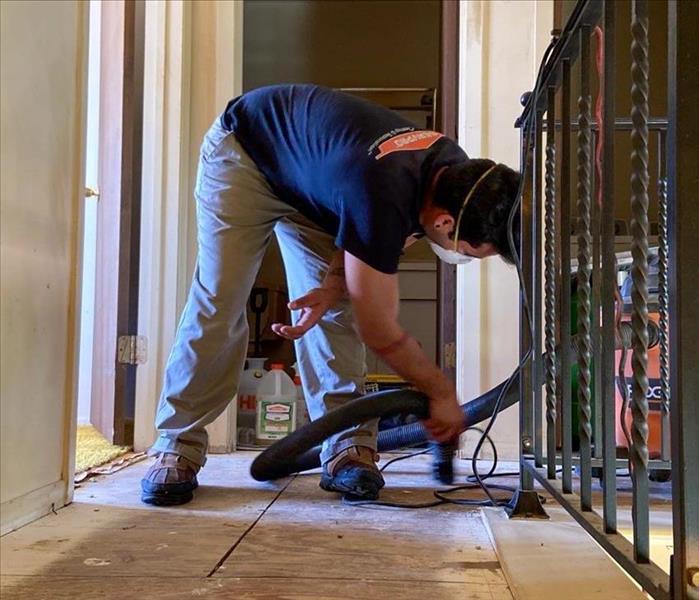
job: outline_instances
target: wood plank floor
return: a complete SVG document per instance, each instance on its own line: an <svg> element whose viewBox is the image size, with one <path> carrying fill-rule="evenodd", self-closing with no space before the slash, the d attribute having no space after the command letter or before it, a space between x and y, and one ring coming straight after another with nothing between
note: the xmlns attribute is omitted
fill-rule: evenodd
<svg viewBox="0 0 699 600"><path fill-rule="evenodd" d="M255 483L247 473L252 454L243 452L225 456L212 456L200 477L200 487L192 504L174 508L154 508L139 503L139 482L149 463L141 462L113 475L85 483L70 506L6 536L0 542L0 567L3 599L142 598L177 598L362 599L511 600L511 595L479 512L452 505L415 511L347 506L318 488L318 474L304 475L271 484ZM432 486L427 457L417 457L390 466L383 498L415 503L430 499Z"/></svg>

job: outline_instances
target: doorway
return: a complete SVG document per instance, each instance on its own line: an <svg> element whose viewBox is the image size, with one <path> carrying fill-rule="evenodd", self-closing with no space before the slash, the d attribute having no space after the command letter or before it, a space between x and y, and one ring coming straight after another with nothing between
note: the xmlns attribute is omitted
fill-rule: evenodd
<svg viewBox="0 0 699 600"><path fill-rule="evenodd" d="M89 12L88 67L85 160L85 182L84 227L82 245L82 277L78 387L78 408L77 412L78 426L91 425L92 369L95 299L97 206L99 196L98 179L99 136L99 96L100 74L100 35L101 3L95 0L90 0Z"/></svg>
<svg viewBox="0 0 699 600"><path fill-rule="evenodd" d="M354 2L350 0L319 2L311 0L258 0L244 4L243 91L277 83L312 83L345 90L402 112L420 128L436 129L439 116L436 109L441 100L441 46L442 12L459 3L436 0ZM438 308L438 264L425 241L409 248L401 263L399 273L402 288L401 309L405 326L433 358L438 359L437 313L445 313ZM271 244L258 277L258 286L274 286L274 294L285 294L284 271L276 244ZM293 350L290 344L263 330L262 346L266 356L293 357ZM390 367L371 354L368 359L369 373L392 374ZM454 30L454 48L458 32ZM424 106L433 107L426 114Z"/></svg>
<svg viewBox="0 0 699 600"><path fill-rule="evenodd" d="M82 244L82 274L78 382L78 470L86 465L82 453L86 445L100 450L96 454L91 451L88 465L124 451L134 443L135 370L141 356L137 335L138 269L140 226L141 146L144 9L143 2L107 3L91 0L89 4L87 109L85 140L85 223Z"/></svg>
<svg viewBox="0 0 699 600"><path fill-rule="evenodd" d="M455 139L456 132L458 66L457 64L459 2L432 0L397 1L392 0L316 2L312 0L257 0L244 3L243 91L278 83L313 83L355 94L402 113L420 129L437 129ZM423 240L407 249L399 266L401 296L400 317L402 326L420 342L425 352L442 366L449 376L455 377L456 270L440 263ZM256 288L268 290L270 298L281 300L268 304L269 315L255 316L263 327L250 327L262 337L250 349L250 356L263 356L290 366L294 359L293 344L276 336L265 324L280 320L279 305L284 310L288 298L281 256L275 239L270 245L257 279ZM368 390L405 385L379 357L367 351Z"/></svg>
<svg viewBox="0 0 699 600"><path fill-rule="evenodd" d="M442 10L458 3L427 0L416 2L268 2L256 0L242 3L197 3L189 5L146 3L149 20L146 115L145 177L144 192L149 198L145 206L141 279L140 334L148 336L147 362L139 366L136 447L141 450L153 443L153 422L164 366L186 293L196 250L194 217L190 202L200 139L209 123L231 97L260 82L242 81L241 73L251 75L251 44L264 45L277 35L286 44L312 46L317 42L286 12L296 10L313 25L322 11L340 10L341 20L335 17L334 52L346 60L334 75L343 75L343 81L315 80L334 87L401 86L440 88L440 36ZM385 63L407 48L429 58L430 82L415 84L413 63L385 71L396 77L391 81L378 78L364 82L352 77L364 63ZM375 53L364 55L363 62L345 58L354 23L345 20L369 10L383 10L382 21L368 17ZM430 284L420 287L428 291L428 296L412 299L433 306L433 315L419 320L431 330L435 357L438 353L436 331L438 297L437 264L426 252L423 272L418 277L430 276ZM220 416L221 428L220 442L211 445L219 451L230 451L235 445L235 409ZM249 26L255 9L261 10L257 31L246 27L244 36L238 35L245 18ZM287 307L274 288L268 296L271 309ZM290 52L283 49L262 62L288 61ZM293 72L287 80L312 80L301 72ZM424 10L424 14L407 18L405 8ZM285 286L282 270L271 282ZM353 41L351 47L362 47L366 34ZM294 35L284 33L287 22L296 26ZM428 41L420 40L421 29L430 32ZM301 68L309 68L306 59L300 55ZM164 72L170 74L164 84L158 77ZM245 70L241 69L242 56L247 56ZM275 75L274 81L285 81ZM282 361L290 365L294 359ZM105 193L101 188L101 203Z"/></svg>

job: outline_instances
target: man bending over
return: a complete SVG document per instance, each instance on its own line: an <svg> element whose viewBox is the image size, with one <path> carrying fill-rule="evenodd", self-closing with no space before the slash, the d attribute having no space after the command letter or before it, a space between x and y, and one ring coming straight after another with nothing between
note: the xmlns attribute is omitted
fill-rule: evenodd
<svg viewBox="0 0 699 600"><path fill-rule="evenodd" d="M247 301L271 236L276 235L284 260L294 324L274 324L276 334L293 340L309 413L313 420L364 391L366 345L402 376L430 397L430 417L425 423L434 441L452 441L465 428L454 385L399 324L398 264L403 248L424 235L439 258L454 263L498 254L512 263L506 223L517 192L519 175L508 167L482 159L470 159L455 142L434 131L419 130L395 112L347 94L312 85L280 85L253 90L231 101L204 138L195 190L198 228L198 257L192 285L168 363L156 421L159 436L151 451L158 456L142 481L142 501L160 505L182 504L191 500L207 450L206 426L221 414L236 393L248 346ZM323 443L321 488L373 500L385 483L375 464L377 425L375 419L334 436Z"/></svg>

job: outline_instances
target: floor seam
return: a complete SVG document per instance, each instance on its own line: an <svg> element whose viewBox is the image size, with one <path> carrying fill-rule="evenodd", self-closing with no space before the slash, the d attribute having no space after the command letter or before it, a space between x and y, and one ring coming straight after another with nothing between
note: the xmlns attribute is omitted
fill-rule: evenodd
<svg viewBox="0 0 699 600"><path fill-rule="evenodd" d="M356 577L338 576L331 576L327 577L317 576L291 575L257 575L238 574L234 575L227 575L224 577L239 578L252 578L275 579L299 579L322 580L354 580L358 579L367 580L394 581L403 581L403 578L381 577L368 577L360 575ZM454 579L444 579L424 578L420 580L435 582L440 582L447 583L461 581ZM465 571L480 570L487 571L493 573L500 569L484 568L485 569L468 569Z"/></svg>
<svg viewBox="0 0 699 600"><path fill-rule="evenodd" d="M462 585L471 583L489 587L508 587L507 582L472 582L461 580L427 579L423 578L417 579L397 579L374 577L358 577L354 578L344 577L312 577L296 576L236 575L217 578L216 581L234 580L255 580L259 579L284 581L288 580L309 581L359 581L371 583L375 582L384 583L419 582L441 584ZM211 578L206 575L193 575L181 576L169 574L155 577L151 575L129 575L125 574L113 575L68 575L46 574L3 574L0 579L14 578L31 579L92 580L115 579L149 579L203 580Z"/></svg>
<svg viewBox="0 0 699 600"><path fill-rule="evenodd" d="M413 579L407 578L395 579L397 578L369 577L359 575L356 577L322 577L287 575L274 576L266 575L245 575L237 574L221 576L216 579L253 579L280 580L336 581L349 581L378 582L389 583L412 582L440 583L449 584L462 584L470 582L461 579L435 579L422 577ZM477 583L480 585L486 585L507 586L507 583L504 579L500 582L490 582L486 581L470 583ZM481 569L490 573L494 573L492 569Z"/></svg>
<svg viewBox="0 0 699 600"><path fill-rule="evenodd" d="M295 475L289 479L289 480L262 511L225 554L219 560L210 572L206 575L206 579L212 577L253 529L271 507L289 486L296 477Z"/></svg>

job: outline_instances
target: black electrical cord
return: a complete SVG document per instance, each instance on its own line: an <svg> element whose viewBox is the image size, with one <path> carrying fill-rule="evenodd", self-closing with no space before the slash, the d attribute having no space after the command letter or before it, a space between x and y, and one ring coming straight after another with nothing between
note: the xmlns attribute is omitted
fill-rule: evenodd
<svg viewBox="0 0 699 600"><path fill-rule="evenodd" d="M353 500L343 496L343 503L352 506L397 508L404 509L413 509L430 508L446 504L452 504L475 507L493 506L490 499L481 500L454 498L447 497L447 495L458 491L477 489L482 486L472 474L466 478L466 484L443 489L437 489L432 492L435 500L419 503L403 503L381 500ZM465 431L478 431L490 443L493 454L492 464L487 474L481 476L482 481L493 478L519 476L519 471L496 472L498 461L497 447L491 437L485 434L483 430L477 427L470 427ZM408 459L431 452L431 447L416 452L395 457L385 463L379 470L383 473L391 465L397 462ZM504 490L512 494L516 493L516 488L512 486L489 484L489 489ZM511 497L496 500L496 506L506 506L511 502ZM543 504L547 500L540 495L540 499ZM557 469L558 473L563 469Z"/></svg>
<svg viewBox="0 0 699 600"><path fill-rule="evenodd" d="M437 489L432 492L435 500L418 503L404 503L381 500L353 500L343 496L343 503L351 506L378 507L408 509L414 509L431 508L446 504L454 504L463 506L478 507L492 506L491 499L477 500L465 498L452 498L447 495L459 491L470 490L481 488L481 484L471 475L466 477L466 484L443 489ZM498 461L497 447L491 437L485 434L483 430L477 427L470 427L465 431L478 431L490 444L493 454L492 464L487 474L481 476L482 481L492 478L519 476L519 471L502 472L496 473ZM430 452L432 448L428 448L416 452L396 457L385 463L379 470L383 472L391 465L396 462L412 458ZM489 484L490 489L502 490L513 494L517 489L512 486ZM496 506L505 506L509 504L511 496L506 498L496 499ZM545 502L545 498L541 497L541 502Z"/></svg>
<svg viewBox="0 0 699 600"><path fill-rule="evenodd" d="M413 453L399 456L392 459L387 462L380 468L380 472L384 472L387 467L396 462L404 460L411 458L431 452L431 448L427 448Z"/></svg>
<svg viewBox="0 0 699 600"><path fill-rule="evenodd" d="M434 500L420 503L404 503L381 500L353 500L347 497L343 497L343 503L353 506L367 506L408 509L430 508L446 504L453 504L477 507L489 505L489 500L456 499L445 496L457 491L479 488L479 484L468 475L466 484L443 489L438 489L433 491ZM493 477L518 475L518 472L502 473L495 474L498 461L497 448L491 437L485 434L493 453L493 462L487 474L481 478L486 479ZM427 448L416 452L392 458L380 468L381 473L385 471L387 467L396 462L404 460L430 452L432 448ZM508 486L491 485L491 488L514 492L515 488ZM470 427L465 431L477 431L483 435L483 430L477 427ZM498 500L498 505L502 506L508 503L510 498Z"/></svg>

